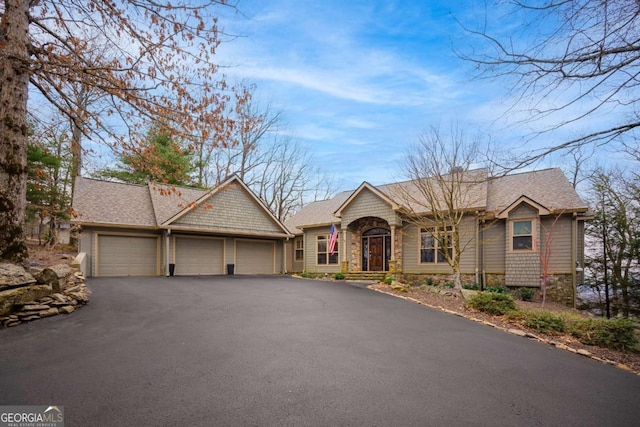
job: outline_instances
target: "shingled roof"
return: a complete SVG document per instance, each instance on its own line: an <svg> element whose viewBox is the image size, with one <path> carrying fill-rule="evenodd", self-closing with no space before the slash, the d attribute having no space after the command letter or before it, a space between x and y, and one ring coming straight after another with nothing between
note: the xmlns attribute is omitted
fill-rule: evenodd
<svg viewBox="0 0 640 427"><path fill-rule="evenodd" d="M156 221L152 202L148 186L113 182L77 177L75 183L73 208L75 216L72 221L88 224L122 225L152 228L156 226Z"/></svg>
<svg viewBox="0 0 640 427"><path fill-rule="evenodd" d="M468 209L484 210L492 214L496 215L508 207L514 202L523 196L535 201L552 212L588 212L588 206L578 195L575 190L562 171L558 168L552 168L485 179L486 171L482 169L467 172L470 178L467 182L469 193L466 197L467 205L459 208ZM311 202L284 223L292 234L301 234L303 228L327 225L331 223L340 223L340 218L333 215L356 190L342 192L330 199L323 201ZM401 200L407 198L400 195L413 191L414 197L419 199L415 192L415 181L410 181L382 185L374 187L402 206ZM420 211L420 202L414 202L414 206L407 206L404 202L405 208L416 212Z"/></svg>

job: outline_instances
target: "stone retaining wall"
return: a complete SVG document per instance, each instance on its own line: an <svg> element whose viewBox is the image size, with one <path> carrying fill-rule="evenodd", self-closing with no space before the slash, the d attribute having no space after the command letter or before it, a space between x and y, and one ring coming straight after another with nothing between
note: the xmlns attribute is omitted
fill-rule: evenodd
<svg viewBox="0 0 640 427"><path fill-rule="evenodd" d="M69 265L61 264L30 273L25 271L22 267L10 264L0 264L0 328L16 326L22 323L60 314L69 314L89 301L90 292L86 286L84 277L81 272L73 270Z"/></svg>

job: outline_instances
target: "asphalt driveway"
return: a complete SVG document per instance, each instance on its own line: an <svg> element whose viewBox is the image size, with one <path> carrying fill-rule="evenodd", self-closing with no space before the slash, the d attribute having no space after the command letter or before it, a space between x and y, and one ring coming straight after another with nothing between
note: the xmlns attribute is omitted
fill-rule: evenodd
<svg viewBox="0 0 640 427"><path fill-rule="evenodd" d="M586 358L350 284L275 277L234 277L90 279L89 284L93 292L91 304L68 316L56 316L0 332L0 405L64 405L67 426L186 426L239 425L290 426L318 425L383 426L532 425L569 426L637 425L640 418L640 377Z"/></svg>

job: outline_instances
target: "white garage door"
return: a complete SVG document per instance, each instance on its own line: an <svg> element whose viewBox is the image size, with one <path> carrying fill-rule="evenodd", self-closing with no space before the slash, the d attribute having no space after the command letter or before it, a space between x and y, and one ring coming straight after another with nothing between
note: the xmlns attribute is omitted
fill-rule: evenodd
<svg viewBox="0 0 640 427"><path fill-rule="evenodd" d="M208 239L196 238L176 237L175 265L175 275L214 275L223 274L223 241L218 239Z"/></svg>
<svg viewBox="0 0 640 427"><path fill-rule="evenodd" d="M247 241L237 240L236 243L236 267L235 265L236 274L275 274L275 263L274 256L275 246L274 242Z"/></svg>
<svg viewBox="0 0 640 427"><path fill-rule="evenodd" d="M157 265L158 261L158 237L150 237L98 235L98 255L95 276L153 276L158 275Z"/></svg>

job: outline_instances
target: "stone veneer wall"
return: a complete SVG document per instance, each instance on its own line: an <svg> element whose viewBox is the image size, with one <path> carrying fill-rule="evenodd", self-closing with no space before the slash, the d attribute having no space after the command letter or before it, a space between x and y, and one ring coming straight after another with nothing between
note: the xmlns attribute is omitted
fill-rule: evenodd
<svg viewBox="0 0 640 427"><path fill-rule="evenodd" d="M388 222L380 218L371 217L367 217L354 222L349 228L351 238L350 245L350 270L355 272L362 271L362 233L373 228L390 228ZM396 232L396 242L398 239ZM396 246L396 253L398 249L398 246Z"/></svg>
<svg viewBox="0 0 640 427"><path fill-rule="evenodd" d="M573 283L573 276L570 274L558 274L554 275L550 275L547 279L547 287L546 296L547 300L552 301L570 306L574 306L575 302L575 293Z"/></svg>

